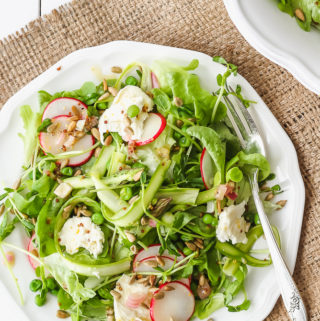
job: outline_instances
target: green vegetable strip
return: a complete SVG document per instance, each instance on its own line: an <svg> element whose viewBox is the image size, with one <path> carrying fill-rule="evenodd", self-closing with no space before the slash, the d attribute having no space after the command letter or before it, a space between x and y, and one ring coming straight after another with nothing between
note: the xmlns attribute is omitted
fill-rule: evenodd
<svg viewBox="0 0 320 321"><path fill-rule="evenodd" d="M215 200L216 191L216 187L210 189L209 190L203 191L199 193L196 202L196 204L199 205L207 203L209 201Z"/></svg>
<svg viewBox="0 0 320 321"><path fill-rule="evenodd" d="M111 160L109 168L107 175L107 177L109 177L114 174L118 172L120 167L122 166L126 158L126 155L120 152L115 151L112 154Z"/></svg>
<svg viewBox="0 0 320 321"><path fill-rule="evenodd" d="M111 158L115 148L113 145L108 145L110 146L105 147L107 146L102 147L102 149L99 155L90 172L90 175L93 176L100 177L104 176L105 172L107 171L108 163Z"/></svg>
<svg viewBox="0 0 320 321"><path fill-rule="evenodd" d="M139 219L144 213L144 207L146 207L150 204L156 193L161 186L171 162L170 160L163 160L158 166L149 183L144 193L144 199L140 196L130 207L128 210L123 210L118 212L112 219L113 223L118 226L127 226L131 225Z"/></svg>
<svg viewBox="0 0 320 321"><path fill-rule="evenodd" d="M172 205L184 204L189 205L195 205L196 203L197 198L199 194L199 189L195 188L167 188L165 189L159 189L155 196L157 199L162 198L172 198L171 202L169 203Z"/></svg>

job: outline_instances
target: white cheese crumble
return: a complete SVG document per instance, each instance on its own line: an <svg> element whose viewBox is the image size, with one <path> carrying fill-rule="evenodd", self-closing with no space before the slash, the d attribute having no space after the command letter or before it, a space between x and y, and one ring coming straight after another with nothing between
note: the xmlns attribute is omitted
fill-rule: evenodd
<svg viewBox="0 0 320 321"><path fill-rule="evenodd" d="M232 205L228 207L225 207L221 214L219 216L219 221L217 229L217 237L219 241L224 242L231 240L233 244L238 243L247 243L246 233L249 229L250 225L251 224L246 222L242 215L245 211L245 207L246 203L244 200L243 202L237 205Z"/></svg>
<svg viewBox="0 0 320 321"><path fill-rule="evenodd" d="M74 254L78 252L81 247L87 250L96 258L103 250L103 244L105 240L104 234L99 226L93 223L89 217L72 217L67 220L59 234L59 244L66 247L66 252L70 254Z"/></svg>
<svg viewBox="0 0 320 321"><path fill-rule="evenodd" d="M54 194L61 198L64 198L68 196L72 191L72 186L67 183L63 182L55 189Z"/></svg>
<svg viewBox="0 0 320 321"><path fill-rule="evenodd" d="M142 298L145 296L143 303L147 304L149 307L152 297L152 292L149 291L150 286L146 286L137 282L130 284L130 277L124 274L117 282L118 286L115 290L121 294L121 297L118 298L114 297L114 307L115 317L116 321L151 321L150 315L150 311L144 307L140 305L135 308L130 308L127 306L128 302L128 299L133 298L133 300L138 298ZM122 291L118 290L120 284Z"/></svg>
<svg viewBox="0 0 320 321"><path fill-rule="evenodd" d="M109 108L105 110L99 121L99 129L102 140L103 140L103 134L107 132L118 132L121 137L126 141L133 140L138 140L142 138L143 128L144 122L148 116L148 112L152 110L153 106L153 100L142 90L138 87L129 85L120 90ZM137 105L140 111L136 117L131 118L127 116L128 108L132 105Z"/></svg>

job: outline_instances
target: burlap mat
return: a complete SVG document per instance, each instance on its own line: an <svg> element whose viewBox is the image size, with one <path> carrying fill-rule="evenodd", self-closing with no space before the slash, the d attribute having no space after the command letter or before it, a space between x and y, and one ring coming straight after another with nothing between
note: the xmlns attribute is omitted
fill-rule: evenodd
<svg viewBox="0 0 320 321"><path fill-rule="evenodd" d="M318 212L320 205L320 168L319 164L320 154L320 134L319 130L320 118L320 98L303 87L286 71L263 57L249 45L239 33L229 18L221 0L217 1L207 0L142 0L138 1L120 0L79 0L61 8L49 15L28 25L23 31L0 42L0 107L12 95L31 80L66 55L80 48L102 44L110 41L123 39L141 41L197 50L212 55L221 55L238 66L241 74L252 84L282 125L292 140L298 153L302 173L306 187L306 205L298 258L294 277L305 300L311 321L320 320L320 277L320 251L319 247L320 229ZM267 321L289 320L280 299Z"/></svg>

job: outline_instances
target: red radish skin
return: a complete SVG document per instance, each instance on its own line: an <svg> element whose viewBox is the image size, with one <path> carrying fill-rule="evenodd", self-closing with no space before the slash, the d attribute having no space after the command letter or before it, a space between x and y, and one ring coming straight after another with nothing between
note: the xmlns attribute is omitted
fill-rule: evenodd
<svg viewBox="0 0 320 321"><path fill-rule="evenodd" d="M152 71L151 73L152 87L155 88L160 88L159 82L156 76Z"/></svg>
<svg viewBox="0 0 320 321"><path fill-rule="evenodd" d="M28 252L31 252L32 254L32 251L37 250L35 246L33 244L33 240L34 240L36 236L35 232L30 239L27 247ZM31 266L34 270L40 265L38 261L35 260L35 259L28 255L28 259Z"/></svg>
<svg viewBox="0 0 320 321"><path fill-rule="evenodd" d="M161 244L152 244L154 245L150 245L147 250L143 249L140 250L136 255L133 261L133 265L134 264L137 262L141 261L146 258L159 255L159 249L160 251ZM172 254L171 256L167 250L165 250L162 254L162 256L169 257L173 259L175 258ZM182 260L186 256L181 252L179 250L179 252L181 256L176 258L178 262Z"/></svg>
<svg viewBox="0 0 320 321"><path fill-rule="evenodd" d="M62 132L56 136L42 131L39 135L39 141L42 148L45 154L48 153L57 154L62 152L61 149L64 143L66 133ZM80 150L85 150L89 148L95 144L95 138L91 135L86 135L75 143L71 150L75 151ZM94 153L94 150L92 150L82 155L71 157L68 166L77 167L75 166L80 166L88 162ZM65 115L61 115L51 118L59 122L59 131L67 129L69 122L68 118L71 116Z"/></svg>
<svg viewBox="0 0 320 321"><path fill-rule="evenodd" d="M55 99L48 104L45 109L42 116L42 120L46 119L47 118L51 119L57 117L55 116L63 115L67 115L71 116L75 115L72 110L72 106L74 106L78 108L78 109L81 113L82 119L85 119L87 115L87 105L78 99L66 97L61 97Z"/></svg>
<svg viewBox="0 0 320 321"><path fill-rule="evenodd" d="M134 145L139 146L145 145L151 143L156 139L158 138L165 128L166 126L166 119L159 113L149 113L149 117L145 120L144 125L144 131L146 131L146 127L148 127L152 132L151 134L146 137L144 137L140 140L136 141ZM155 128L154 126L154 122L156 121L159 123ZM159 119L156 119L155 116L159 117Z"/></svg>
<svg viewBox="0 0 320 321"><path fill-rule="evenodd" d="M206 189L209 189L213 187L213 165L212 160L209 154L206 150L206 148L204 148L201 155L200 160L200 169L201 175L204 185ZM212 183L208 180L212 179Z"/></svg>
<svg viewBox="0 0 320 321"><path fill-rule="evenodd" d="M169 321L172 319L176 321L189 321L194 313L195 305L195 301L194 296L190 288L181 282L177 281L167 282L160 286L159 290L155 292L150 304L150 317L152 321ZM175 290L169 291L165 291L165 297L159 300L155 300L155 294L159 293L160 291L164 291L163 287L169 285L175 288ZM179 299L181 305L174 303L176 305L173 310L170 306L174 301L178 302ZM157 304L166 305L158 309ZM171 297L166 300L165 298L169 296ZM181 293L174 293L178 291Z"/></svg>

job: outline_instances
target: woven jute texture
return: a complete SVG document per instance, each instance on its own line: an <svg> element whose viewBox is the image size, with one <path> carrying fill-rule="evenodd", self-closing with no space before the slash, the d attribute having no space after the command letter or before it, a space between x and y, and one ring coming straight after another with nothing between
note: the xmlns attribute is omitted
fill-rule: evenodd
<svg viewBox="0 0 320 321"><path fill-rule="evenodd" d="M77 0L30 24L20 32L0 42L0 107L12 95L31 80L66 55L80 48L102 44L110 41L123 39L148 42L196 50L212 55L222 55L229 61L239 66L239 71L251 84L261 96L291 138L297 150L302 173L306 187L306 205L298 257L294 277L305 301L311 321L320 320L320 251L319 247L320 235L320 221L318 211L320 207L320 133L319 129L320 119L320 98L303 87L285 70L266 59L251 47L238 32L229 18L222 1L206 0L139 0L134 1L124 0ZM289 320L280 299L267 321Z"/></svg>

